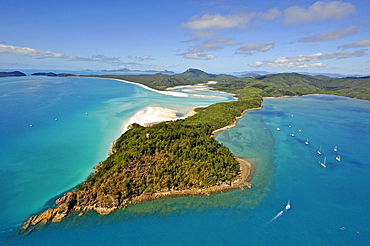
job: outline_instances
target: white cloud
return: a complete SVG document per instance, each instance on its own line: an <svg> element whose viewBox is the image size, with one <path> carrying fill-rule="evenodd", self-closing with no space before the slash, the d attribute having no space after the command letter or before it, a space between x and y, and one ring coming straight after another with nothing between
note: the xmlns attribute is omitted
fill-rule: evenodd
<svg viewBox="0 0 370 246"><path fill-rule="evenodd" d="M185 58L189 59L206 60L213 59L217 57L214 55L207 54L200 52L188 52L186 53L178 54L179 56L183 56Z"/></svg>
<svg viewBox="0 0 370 246"><path fill-rule="evenodd" d="M208 36L215 35L215 30L218 30L234 28L245 28L248 23L254 19L271 20L275 19L283 14L278 9L274 8L275 9L270 9L267 13L259 12L253 12L240 14L222 15L218 13L210 14L206 14L202 16L195 16L191 18L188 22L182 24L180 27L194 31L192 35L196 35L199 37L203 37L200 35L206 35Z"/></svg>
<svg viewBox="0 0 370 246"><path fill-rule="evenodd" d="M153 58L149 55L150 56L146 56L136 57L139 61L150 60L156 60Z"/></svg>
<svg viewBox="0 0 370 246"><path fill-rule="evenodd" d="M341 59L353 57L357 57L364 56L367 49L360 49L362 50L347 51L332 53L331 54L317 53L309 55L299 55L287 57L281 57L274 60L264 61L260 61L253 63L249 64L250 66L255 67L262 67L283 68L300 68L319 67L323 67L328 65L322 62L314 63L308 63L314 61L330 59Z"/></svg>
<svg viewBox="0 0 370 246"><path fill-rule="evenodd" d="M269 43L263 44L259 42L254 42L256 43L251 43L238 48L235 54L252 55L252 53L253 51L258 52L264 52L269 50L273 48L275 44L273 43Z"/></svg>
<svg viewBox="0 0 370 246"><path fill-rule="evenodd" d="M151 68L164 67L168 65L148 65L139 63L131 62L127 63L122 61L120 57L110 57L103 55L95 55L91 57L82 57L78 56L66 55L61 53L57 53L49 51L44 51L36 49L25 47L21 47L8 45L0 44L0 53L15 55L24 56L28 56L40 58L55 58L64 59L70 61L98 62L116 66L139 67L139 68L144 67L149 67ZM155 60L150 56L144 56L140 57L136 57L134 58L140 61L149 60ZM133 59L133 56L128 56L127 59Z"/></svg>
<svg viewBox="0 0 370 246"><path fill-rule="evenodd" d="M234 46L240 44L232 38L219 37L215 37L204 41L199 44L193 46L193 49L200 50L200 51L207 50L216 50L223 49L225 45L226 46Z"/></svg>
<svg viewBox="0 0 370 246"><path fill-rule="evenodd" d="M184 58L193 59L207 60L217 58L215 57L217 56L204 53L204 51L208 51L210 50L214 51L217 50L224 49L224 46L232 46L239 45L239 42L236 41L232 38L227 38L220 36L219 37L215 37L205 40L202 42L193 46L190 46L187 52L182 53L177 55L183 56Z"/></svg>
<svg viewBox="0 0 370 246"><path fill-rule="evenodd" d="M350 48L365 47L370 46L370 39L366 39L368 40L363 40L351 43L346 45L342 45L337 48L339 49L346 49Z"/></svg>
<svg viewBox="0 0 370 246"><path fill-rule="evenodd" d="M281 16L282 14L283 13L279 10L275 8L272 8L274 9L270 9L267 13L258 13L257 16L259 16L261 19L266 20L272 20L277 18Z"/></svg>
<svg viewBox="0 0 370 246"><path fill-rule="evenodd" d="M56 53L49 51L41 51L41 50L24 47L20 47L8 45L0 44L0 53L2 53L14 55L28 56L39 57L47 57L62 58L66 58L66 56L64 54L60 53Z"/></svg>
<svg viewBox="0 0 370 246"><path fill-rule="evenodd" d="M104 55L96 55L92 56L92 58L97 60L111 62L120 61L122 60L118 57L108 57Z"/></svg>
<svg viewBox="0 0 370 246"><path fill-rule="evenodd" d="M130 55L126 58L131 59L135 59L139 61L152 60L156 60L149 55L147 56L142 56L140 57L136 56L134 57Z"/></svg>
<svg viewBox="0 0 370 246"><path fill-rule="evenodd" d="M353 26L348 28L339 30L322 32L317 34L310 37L305 37L300 40L302 42L317 42L324 41L335 40L348 36L357 32L358 26Z"/></svg>
<svg viewBox="0 0 370 246"><path fill-rule="evenodd" d="M64 54L60 53L57 53L49 51L44 51L36 49L25 47L21 47L9 45L0 44L0 53L23 56L28 56L42 58L59 58L66 59L70 61L82 61L99 62L112 63L121 62L120 58L116 57L109 57L102 55L97 55L93 56L90 58L86 57L72 56L68 56Z"/></svg>
<svg viewBox="0 0 370 246"><path fill-rule="evenodd" d="M288 8L284 11L285 21L286 24L300 24L330 19L337 19L345 17L351 14L356 13L356 7L350 3L339 1L326 2L318 1L313 4L307 8L303 8L301 7L295 6Z"/></svg>
<svg viewBox="0 0 370 246"><path fill-rule="evenodd" d="M181 25L182 28L193 30L215 29L217 30L229 28L234 28L245 24L249 22L252 15L248 14L236 15L224 15L224 16L217 13L218 14L206 14L200 17L196 16L190 19L188 22Z"/></svg>

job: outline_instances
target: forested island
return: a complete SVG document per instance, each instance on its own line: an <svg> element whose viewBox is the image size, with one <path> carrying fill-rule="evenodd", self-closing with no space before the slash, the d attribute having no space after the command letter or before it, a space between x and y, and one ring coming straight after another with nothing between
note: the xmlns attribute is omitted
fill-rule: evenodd
<svg viewBox="0 0 370 246"><path fill-rule="evenodd" d="M57 77L66 77L75 76L74 74L66 73L61 73L45 72L36 72L38 73L33 73L30 75L35 76L42 76Z"/></svg>
<svg viewBox="0 0 370 246"><path fill-rule="evenodd" d="M114 142L111 153L107 159L96 166L96 171L72 191L68 192L56 201L56 206L48 209L39 215L31 216L22 226L22 231L29 232L40 223L57 222L64 218L73 211L95 210L101 214L108 214L119 208L123 208L128 205L147 200L176 195L205 194L236 188L246 185L251 188L248 179L245 163L230 152L228 148L217 142L213 136L218 130L234 124L238 117L241 117L246 110L261 107L263 97L295 96L313 93L323 93L338 94L370 100L370 78L351 78L335 79L327 77L318 77L293 73L268 75L251 78L239 78L229 75L212 75L196 69L188 69L185 73L173 75L158 74L152 75L115 75L98 77L120 79L140 83L155 89L164 90L169 87L199 83L206 83L211 80L218 82L212 85L215 89L235 94L238 100L231 102L214 104L208 107L195 109L196 114L185 119L168 122L164 122L147 127L134 124Z"/></svg>
<svg viewBox="0 0 370 246"><path fill-rule="evenodd" d="M27 75L19 71L14 71L12 72L0 72L0 77L14 77L21 76L25 76Z"/></svg>

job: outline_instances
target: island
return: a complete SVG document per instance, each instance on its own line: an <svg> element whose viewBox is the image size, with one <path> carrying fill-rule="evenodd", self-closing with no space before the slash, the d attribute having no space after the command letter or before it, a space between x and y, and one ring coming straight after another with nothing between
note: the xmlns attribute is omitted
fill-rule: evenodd
<svg viewBox="0 0 370 246"><path fill-rule="evenodd" d="M145 75L106 75L98 77L126 80L142 84L158 90L164 90L168 87L213 81L212 87L218 90L235 94L236 101L213 104L207 107L195 109L195 114L184 119L158 123L151 126L145 127L135 123L114 142L108 158L95 166L96 171L88 177L86 181L56 200L56 206L48 209L38 215L31 216L22 226L22 232L30 233L36 226L60 221L74 211L81 213L88 210L94 210L103 215L108 214L118 209L143 201L172 196L195 195L208 195L212 193L231 189L248 187L253 189L253 183L250 179L252 164L247 161L232 154L229 149L215 140L214 135L221 131L234 126L239 118L248 110L260 108L264 97L298 96L304 94L321 93L338 94L370 100L370 78L342 78L318 77L293 73L268 75L244 78L239 78L229 75L219 75L209 74L196 69L189 69L182 74L170 75L163 74Z"/></svg>
<svg viewBox="0 0 370 246"><path fill-rule="evenodd" d="M14 71L12 72L0 72L0 77L14 77L21 76L25 76L27 75L19 71Z"/></svg>
<svg viewBox="0 0 370 246"><path fill-rule="evenodd" d="M42 76L57 77L64 77L75 76L74 74L64 73L58 73L58 74L51 72L36 72L38 73L33 73L30 75L35 76Z"/></svg>

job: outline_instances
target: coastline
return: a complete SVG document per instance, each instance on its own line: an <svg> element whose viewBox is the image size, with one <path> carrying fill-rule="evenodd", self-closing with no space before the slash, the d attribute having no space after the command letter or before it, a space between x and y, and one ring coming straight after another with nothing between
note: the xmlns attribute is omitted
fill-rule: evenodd
<svg viewBox="0 0 370 246"><path fill-rule="evenodd" d="M213 193L239 188L244 190L244 187L252 188L252 184L246 182L251 179L252 169L252 163L245 159L234 156L240 165L240 171L235 180L231 182L224 182L216 185L203 188L188 188L176 190L159 191L152 193L143 193L137 196L131 197L117 204L114 201L108 205L104 202L104 199L109 199L113 200L111 196L97 197L93 203L77 206L76 201L79 197L83 197L87 195L91 195L94 191L73 191L65 193L60 199L56 200L56 207L47 209L38 215L30 216L27 221L24 222L21 227L26 234L30 233L38 224L46 224L50 222L59 222L62 220L73 211L77 211L81 212L79 216L83 215L83 212L89 210L94 210L103 216L111 213L118 209L127 207L130 204L134 204L149 200L175 196L200 195L209 195ZM213 131L211 137L222 131L236 126L238 120L243 117L248 110L259 109L260 108L252 108L244 110L240 116L236 117L233 123L228 126ZM185 118L196 113L194 110L196 107L182 117L178 117L175 119L168 119L153 122L153 117L146 117L152 122L145 122L148 124L153 124L169 120L175 120L181 118ZM153 91L160 92L141 84L117 79L114 79L122 82L136 84L142 87ZM114 149L115 141L108 155L114 154L116 150ZM98 164L94 168L98 169L102 165ZM173 96L177 95L177 93L169 92ZM130 118L131 120L136 114ZM126 123L126 127L130 124ZM161 110L166 108L161 108ZM131 122L131 124L136 122Z"/></svg>
<svg viewBox="0 0 370 246"><path fill-rule="evenodd" d="M213 131L211 136L213 137L217 134L225 130L230 129L237 126L237 123L239 119L243 118L245 113L248 111L252 110L261 109L262 107L262 106L260 107L252 108L248 108L243 111L240 116L236 117L234 121L235 122L233 122L229 125Z"/></svg>

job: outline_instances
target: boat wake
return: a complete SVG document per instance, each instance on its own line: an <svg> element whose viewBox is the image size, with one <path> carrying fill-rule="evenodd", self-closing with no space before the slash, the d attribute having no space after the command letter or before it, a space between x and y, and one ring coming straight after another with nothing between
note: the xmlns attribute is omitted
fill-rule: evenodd
<svg viewBox="0 0 370 246"><path fill-rule="evenodd" d="M288 202L285 207L285 209L278 212L270 221L266 223L266 225L269 224L274 221L278 218L283 215L284 211L286 211L290 209L291 209L290 200L288 200Z"/></svg>
<svg viewBox="0 0 370 246"><path fill-rule="evenodd" d="M270 223L278 218L282 215L284 211L283 210L279 212L268 222Z"/></svg>

